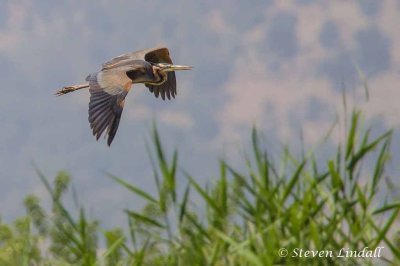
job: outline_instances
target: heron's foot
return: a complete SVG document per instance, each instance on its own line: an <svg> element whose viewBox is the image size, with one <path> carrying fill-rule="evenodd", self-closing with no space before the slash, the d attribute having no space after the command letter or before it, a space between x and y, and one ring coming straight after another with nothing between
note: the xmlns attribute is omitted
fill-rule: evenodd
<svg viewBox="0 0 400 266"><path fill-rule="evenodd" d="M63 87L63 88L57 91L56 91L55 95L59 96L64 95L71 92L85 88L88 88L89 86L88 82L87 84L83 84L70 86Z"/></svg>
<svg viewBox="0 0 400 266"><path fill-rule="evenodd" d="M75 90L75 87L71 86L66 86L68 87L63 87L63 88L57 91L56 91L55 95L58 96L64 95Z"/></svg>

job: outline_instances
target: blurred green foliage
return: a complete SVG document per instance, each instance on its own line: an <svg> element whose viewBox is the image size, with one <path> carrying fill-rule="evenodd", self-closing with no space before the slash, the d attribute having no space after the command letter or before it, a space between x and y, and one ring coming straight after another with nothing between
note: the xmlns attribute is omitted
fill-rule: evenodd
<svg viewBox="0 0 400 266"><path fill-rule="evenodd" d="M188 181L183 188L176 183L178 164L178 152L174 151L170 159L163 148L159 135L155 127L152 132L151 162L158 193L153 195L118 177L110 175L113 180L147 202L142 210L125 209L129 231L118 228L108 230L100 229L97 221L89 219L83 207L79 207L76 215L66 208L62 198L70 187L71 178L66 172L60 172L51 185L39 170L39 175L52 199L51 211L45 210L36 196L30 195L25 200L26 216L17 220L12 224L0 223L0 265L242 265L367 265L381 264L400 265L399 229L394 225L399 222L400 202L384 192L385 167L390 158L391 131L384 132L379 136L371 137L371 128L362 127L360 111L353 111L350 115L346 141L338 145L334 156L323 163L317 162L314 151L296 157L287 146L279 156L269 153L256 129L252 130L252 154L243 158L248 171L241 173L224 160L219 161L219 171L212 183L200 184L190 173L182 172ZM384 257L373 260L366 258L301 258L291 256L293 249L338 251L345 247L352 250L373 249L379 246L385 246ZM287 257L279 257L279 251L282 247L290 251ZM99 238L104 239L105 247L100 246Z"/></svg>

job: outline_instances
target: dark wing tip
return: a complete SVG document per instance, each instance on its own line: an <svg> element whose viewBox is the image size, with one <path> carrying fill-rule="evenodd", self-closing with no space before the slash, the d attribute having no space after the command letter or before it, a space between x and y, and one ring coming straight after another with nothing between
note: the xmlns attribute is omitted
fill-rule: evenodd
<svg viewBox="0 0 400 266"><path fill-rule="evenodd" d="M115 136L119 125L121 115L114 117L112 124L110 126L108 134L107 145L110 146Z"/></svg>

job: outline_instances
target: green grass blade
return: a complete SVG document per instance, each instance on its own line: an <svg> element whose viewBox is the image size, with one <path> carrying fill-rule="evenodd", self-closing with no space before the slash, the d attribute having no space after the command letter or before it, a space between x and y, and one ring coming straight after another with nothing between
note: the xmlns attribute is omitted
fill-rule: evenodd
<svg viewBox="0 0 400 266"><path fill-rule="evenodd" d="M187 205L189 197L190 189L190 185L187 185L187 186L184 193L182 201L180 205L179 218L179 223L182 224L183 220L184 216L185 217Z"/></svg>
<svg viewBox="0 0 400 266"><path fill-rule="evenodd" d="M153 197L149 194L141 189L129 183L118 177L111 174L108 174L108 176L124 187L132 192L137 195L153 203L159 204L158 203L158 201Z"/></svg>
<svg viewBox="0 0 400 266"><path fill-rule="evenodd" d="M375 246L379 245L379 244L384 238L394 222L395 222L398 217L398 215L400 211L400 207L398 205L396 209L395 207L392 214L381 229L379 229L377 238L376 238L375 242Z"/></svg>
<svg viewBox="0 0 400 266"><path fill-rule="evenodd" d="M389 131L377 138L372 142L366 145L365 145L353 156L352 157L347 167L349 169L353 169L354 167L357 163L359 161L369 152L376 148L376 146L391 135L391 131Z"/></svg>
<svg viewBox="0 0 400 266"><path fill-rule="evenodd" d="M125 236L121 236L120 238L113 242L113 244L102 254L99 262L103 261L111 255L118 247L122 245L125 240ZM99 264L97 265L101 265L103 264Z"/></svg>
<svg viewBox="0 0 400 266"><path fill-rule="evenodd" d="M356 134L358 127L360 113L357 111L353 111L352 113L351 122L351 126L350 130L348 134L346 150L346 156L345 154L346 161L350 156L351 154L354 150L356 139Z"/></svg>
<svg viewBox="0 0 400 266"><path fill-rule="evenodd" d="M398 202L394 203L388 204L374 211L372 214L375 215L381 214L385 212L390 211L394 209L400 209L400 202Z"/></svg>
<svg viewBox="0 0 400 266"><path fill-rule="evenodd" d="M149 217L133 211L127 210L125 210L126 213L137 221L143 222L145 224L149 224L159 228L164 229L165 227L164 225L154 219L153 219Z"/></svg>
<svg viewBox="0 0 400 266"><path fill-rule="evenodd" d="M195 181L190 175L186 173L186 177L190 180L189 181L206 202L206 203L216 211L219 212L220 210L219 206L215 203L215 200L211 198L209 194Z"/></svg>
<svg viewBox="0 0 400 266"><path fill-rule="evenodd" d="M291 178L284 191L283 196L281 202L284 203L290 194L292 192L295 185L299 180L299 178L301 174L306 163L304 160L297 168L295 172Z"/></svg>

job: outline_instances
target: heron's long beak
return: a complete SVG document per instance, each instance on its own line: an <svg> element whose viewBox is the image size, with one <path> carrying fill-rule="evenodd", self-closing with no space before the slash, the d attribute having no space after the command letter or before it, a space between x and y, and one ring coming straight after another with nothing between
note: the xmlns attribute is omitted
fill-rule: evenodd
<svg viewBox="0 0 400 266"><path fill-rule="evenodd" d="M191 70L192 68L191 66L177 65L168 64L163 66L163 70L167 72L181 70Z"/></svg>

